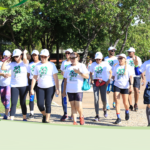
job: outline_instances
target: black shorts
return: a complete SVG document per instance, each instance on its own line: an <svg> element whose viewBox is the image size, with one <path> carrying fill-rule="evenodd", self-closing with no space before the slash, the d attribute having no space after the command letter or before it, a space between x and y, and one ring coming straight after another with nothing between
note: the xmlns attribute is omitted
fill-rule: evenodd
<svg viewBox="0 0 150 150"><path fill-rule="evenodd" d="M144 97L144 104L150 104L150 89L148 89L146 88L144 92L143 99Z"/></svg>
<svg viewBox="0 0 150 150"><path fill-rule="evenodd" d="M140 91L140 85L141 77L133 77L133 87L135 87L139 89ZM129 81L130 86L131 84L129 79Z"/></svg>
<svg viewBox="0 0 150 150"><path fill-rule="evenodd" d="M118 92L122 94L129 94L129 89L121 89L118 87L114 85L114 92Z"/></svg>
<svg viewBox="0 0 150 150"><path fill-rule="evenodd" d="M68 95L69 101L81 101L82 103L83 93L84 92L80 92L76 93L67 93Z"/></svg>

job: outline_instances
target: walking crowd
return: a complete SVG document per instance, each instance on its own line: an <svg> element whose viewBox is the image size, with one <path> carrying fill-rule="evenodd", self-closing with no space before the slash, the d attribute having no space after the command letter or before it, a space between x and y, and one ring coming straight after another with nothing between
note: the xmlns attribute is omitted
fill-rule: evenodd
<svg viewBox="0 0 150 150"><path fill-rule="evenodd" d="M64 113L60 120L63 121L70 119L73 121L73 125L77 125L77 112L79 113L80 125L85 125L82 104L83 94L85 89L83 87L86 83L87 87L93 86L94 102L96 116L93 121L100 121L99 110L99 94L101 97L104 117L107 119L108 115L107 111L110 109L109 98L110 92L113 92L113 102L112 106L116 109L116 120L113 124L117 124L121 123L120 110L120 98L122 97L125 110L125 121L130 119L129 111L138 110L138 104L140 89L141 77L142 79L142 84L145 88L143 98L146 105L146 113L148 122L148 126L150 126L150 60L143 63L139 57L135 55L135 49L131 46L128 51L127 49L128 55L122 54L115 56L116 48L114 47L108 47L108 56L104 58L101 52L96 53L93 61L91 58L87 66L84 64L79 62L80 58L79 54L71 49L67 49L65 52L66 60L62 62L60 70L63 77L61 88L61 98L63 110ZM15 49L12 54L7 49L3 52L0 63L0 88L1 100L5 108L5 112L3 119L7 120L10 115L10 120L14 120L18 99L19 97L23 117L23 121L27 121L29 119L34 118L34 96L36 93L37 105L42 115L42 123L49 123L51 111L51 105L54 95L58 97L60 93L59 88L58 71L54 63L49 61L50 55L48 49L43 49L39 54L39 50L33 50L29 61L27 55L27 50L22 51L18 49ZM29 107L31 112L27 118L26 97L29 91L30 98ZM67 95L71 106L71 114L69 119L67 111ZM134 90L134 104L132 100L132 94ZM146 78L146 85L145 82L144 71ZM9 105L11 100L11 106Z"/></svg>

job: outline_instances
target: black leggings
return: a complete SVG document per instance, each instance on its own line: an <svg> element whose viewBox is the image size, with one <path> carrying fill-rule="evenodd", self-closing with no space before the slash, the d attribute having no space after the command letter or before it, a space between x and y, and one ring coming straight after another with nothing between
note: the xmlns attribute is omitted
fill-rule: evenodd
<svg viewBox="0 0 150 150"><path fill-rule="evenodd" d="M24 86L26 87L11 87L11 107L10 116L15 116L17 103L18 101L18 96L20 96L20 103L22 111L22 114L25 115L27 114L26 99L26 98L28 91L28 86Z"/></svg>
<svg viewBox="0 0 150 150"><path fill-rule="evenodd" d="M34 101L30 101L29 103L30 111L33 111L34 109ZM29 94L30 96L31 84L32 80L30 78L29 83ZM36 93L38 92L36 92L37 88L37 81L34 87L35 94ZM36 96L37 98L37 95Z"/></svg>
<svg viewBox="0 0 150 150"><path fill-rule="evenodd" d="M41 112L42 112L43 110L44 112L46 107L46 114L47 113L51 113L51 104L55 91L55 86L48 88L41 88L37 87L37 103L38 107ZM45 101L45 107L44 106L44 99Z"/></svg>

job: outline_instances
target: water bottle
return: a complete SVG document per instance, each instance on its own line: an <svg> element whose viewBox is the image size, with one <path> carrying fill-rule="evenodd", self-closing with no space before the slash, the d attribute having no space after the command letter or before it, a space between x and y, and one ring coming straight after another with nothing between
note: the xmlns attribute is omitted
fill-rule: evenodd
<svg viewBox="0 0 150 150"><path fill-rule="evenodd" d="M67 99L68 98L64 97L63 100L64 105L66 106L67 104Z"/></svg>
<svg viewBox="0 0 150 150"><path fill-rule="evenodd" d="M58 96L55 92L55 96L58 97Z"/></svg>
<svg viewBox="0 0 150 150"><path fill-rule="evenodd" d="M31 95L30 97L30 101L33 102L34 100L34 95Z"/></svg>

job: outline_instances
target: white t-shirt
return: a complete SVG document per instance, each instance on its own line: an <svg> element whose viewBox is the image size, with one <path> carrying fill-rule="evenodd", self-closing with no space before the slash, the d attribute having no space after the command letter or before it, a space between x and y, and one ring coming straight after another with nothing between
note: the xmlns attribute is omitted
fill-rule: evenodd
<svg viewBox="0 0 150 150"><path fill-rule="evenodd" d="M112 76L116 77L115 78L114 81L115 79L114 85L120 88L121 89L128 89L129 87L129 79L132 74L133 76L133 71L131 67L128 65L127 64L126 75L124 75L125 67L126 66L120 66L119 64L115 66L113 70Z"/></svg>
<svg viewBox="0 0 150 150"><path fill-rule="evenodd" d="M35 67L34 71L34 75L38 75L38 84L37 86L41 88L46 88L53 87L55 85L55 81L54 80L53 75L58 73L58 71L54 63L50 62L44 63L44 64L40 62L41 63L38 63Z"/></svg>
<svg viewBox="0 0 150 150"><path fill-rule="evenodd" d="M5 86L3 87L10 85L11 79L11 77L5 78L2 76L0 76L0 86ZM9 71L7 70L1 70L1 65L2 67L3 62L0 61L0 73L11 74L11 73L10 69Z"/></svg>
<svg viewBox="0 0 150 150"><path fill-rule="evenodd" d="M7 68L7 70L11 70L11 87L21 87L28 86L27 72L28 64L24 64L24 63L22 60L20 63L12 62L6 66Z"/></svg>
<svg viewBox="0 0 150 150"><path fill-rule="evenodd" d="M131 67L134 71L135 66L134 63L134 62L132 58L128 56L127 58L127 62ZM137 56L138 64L139 68L142 64L142 63L141 59ZM135 70L133 76L134 77L140 77L142 75L135 75Z"/></svg>
<svg viewBox="0 0 150 150"><path fill-rule="evenodd" d="M106 82L107 80L108 82L108 77L109 71L113 68L106 62L105 61L101 62L100 64L98 64L95 62L93 62L90 68L90 72L93 73L94 73L93 78L94 79L101 79Z"/></svg>
<svg viewBox="0 0 150 150"><path fill-rule="evenodd" d="M75 66L69 65L66 69L66 71L64 73L64 78L67 78L67 83L66 92L70 93L74 93L83 92L82 89L83 84L83 80L84 78L78 74L74 72L73 68L74 69L79 69L81 73L86 74L88 73L88 71L85 65L81 63L79 63Z"/></svg>
<svg viewBox="0 0 150 150"><path fill-rule="evenodd" d="M72 63L69 61L69 62L66 60L62 62L60 70L64 72L66 70L67 66L68 66Z"/></svg>
<svg viewBox="0 0 150 150"><path fill-rule="evenodd" d="M116 63L119 64L119 62L116 56L115 56L111 58L109 58L108 56L104 58L104 61L108 62L111 67L113 68Z"/></svg>
<svg viewBox="0 0 150 150"><path fill-rule="evenodd" d="M141 66L139 69L139 70L141 73L145 72L146 78L146 86L149 81L150 83L150 60L147 61L145 61Z"/></svg>
<svg viewBox="0 0 150 150"><path fill-rule="evenodd" d="M40 61L36 63L32 62L29 64L27 72L31 74L30 75L29 78L32 79L33 77L35 67L39 62L40 64Z"/></svg>
<svg viewBox="0 0 150 150"><path fill-rule="evenodd" d="M88 64L88 70L90 73L90 68L92 64Z"/></svg>

